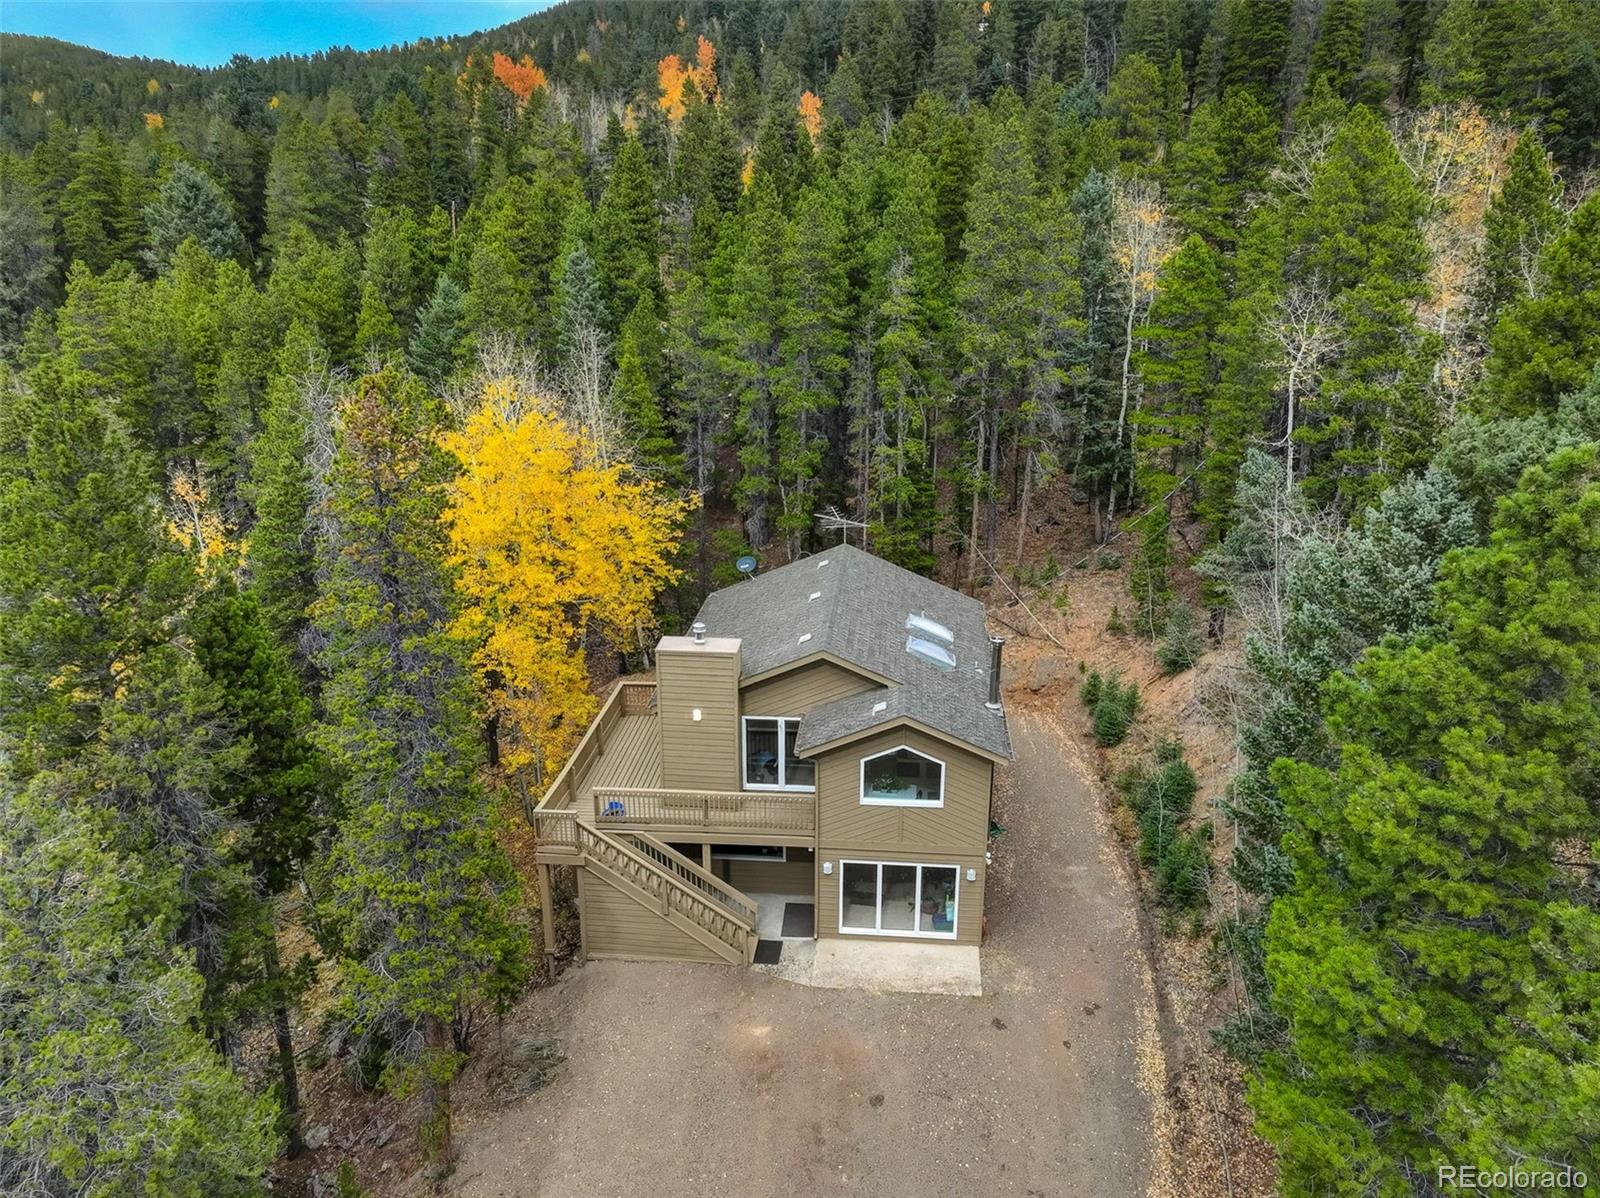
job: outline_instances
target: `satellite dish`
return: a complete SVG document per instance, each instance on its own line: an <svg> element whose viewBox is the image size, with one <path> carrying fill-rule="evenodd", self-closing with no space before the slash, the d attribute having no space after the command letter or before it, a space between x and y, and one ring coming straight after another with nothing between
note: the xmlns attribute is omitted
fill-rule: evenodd
<svg viewBox="0 0 1600 1198"><path fill-rule="evenodd" d="M737 570L748 577L753 575L757 566L757 559L752 555L743 555L736 559L735 565Z"/></svg>

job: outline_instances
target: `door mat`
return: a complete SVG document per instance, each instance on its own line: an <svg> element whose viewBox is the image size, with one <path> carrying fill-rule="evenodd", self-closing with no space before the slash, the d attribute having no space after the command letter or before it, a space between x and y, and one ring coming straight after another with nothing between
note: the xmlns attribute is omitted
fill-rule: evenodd
<svg viewBox="0 0 1600 1198"><path fill-rule="evenodd" d="M782 949L782 941L762 939L758 940L754 956L754 963L770 965L779 963Z"/></svg>
<svg viewBox="0 0 1600 1198"><path fill-rule="evenodd" d="M781 936L788 938L809 938L815 936L815 906L811 903L789 902L785 904L781 930Z"/></svg>

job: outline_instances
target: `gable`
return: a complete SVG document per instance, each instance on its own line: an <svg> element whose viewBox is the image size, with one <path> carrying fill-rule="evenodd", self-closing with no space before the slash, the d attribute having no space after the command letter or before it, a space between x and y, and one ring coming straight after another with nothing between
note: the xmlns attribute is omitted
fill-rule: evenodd
<svg viewBox="0 0 1600 1198"><path fill-rule="evenodd" d="M742 714L748 716L801 716L816 706L841 698L879 688L878 684L861 673L830 660L818 658L769 674L756 681L743 683L740 689Z"/></svg>

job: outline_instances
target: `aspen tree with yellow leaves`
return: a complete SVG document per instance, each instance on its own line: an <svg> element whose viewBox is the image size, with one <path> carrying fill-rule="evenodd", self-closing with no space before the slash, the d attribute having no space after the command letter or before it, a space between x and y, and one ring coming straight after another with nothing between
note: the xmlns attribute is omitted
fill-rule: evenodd
<svg viewBox="0 0 1600 1198"><path fill-rule="evenodd" d="M619 650L642 648L658 594L680 576L672 561L690 505L620 462L604 461L592 440L560 419L549 401L506 379L484 383L475 410L440 442L460 462L461 472L447 486L443 517L462 606L453 628L468 643L495 730L500 768L520 785L535 784L560 765L599 703L589 689L586 650L597 636Z"/></svg>

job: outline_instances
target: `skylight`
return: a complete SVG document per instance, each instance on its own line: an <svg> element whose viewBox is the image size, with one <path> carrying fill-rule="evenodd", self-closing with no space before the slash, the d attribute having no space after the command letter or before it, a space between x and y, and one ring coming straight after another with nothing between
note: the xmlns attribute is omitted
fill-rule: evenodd
<svg viewBox="0 0 1600 1198"><path fill-rule="evenodd" d="M916 636L908 636L905 647L907 653L924 661L943 671L953 671L956 667L956 659L949 648Z"/></svg>
<svg viewBox="0 0 1600 1198"><path fill-rule="evenodd" d="M923 614L913 613L907 616L905 628L912 636L940 644L948 648L954 648L954 635L946 626Z"/></svg>

